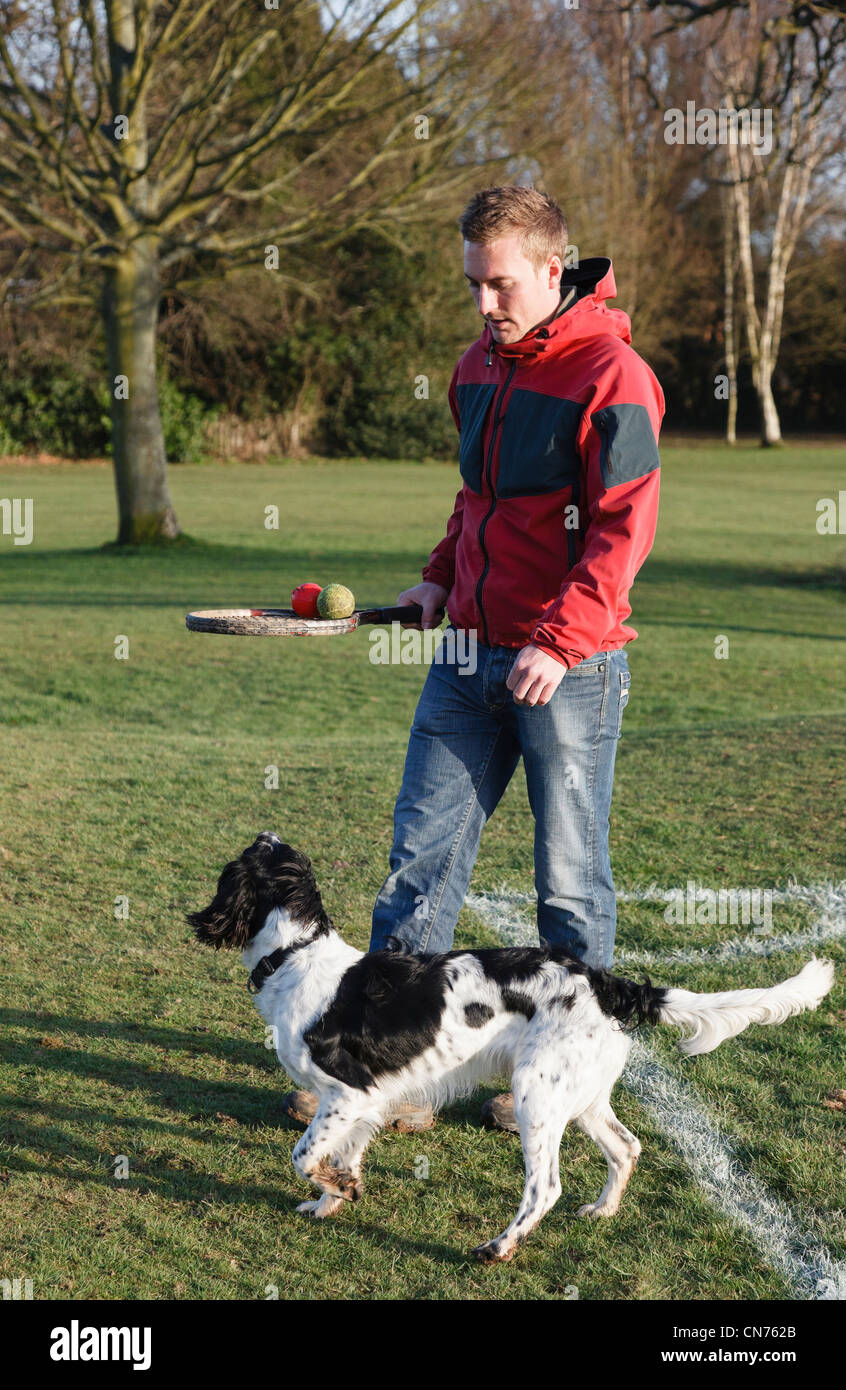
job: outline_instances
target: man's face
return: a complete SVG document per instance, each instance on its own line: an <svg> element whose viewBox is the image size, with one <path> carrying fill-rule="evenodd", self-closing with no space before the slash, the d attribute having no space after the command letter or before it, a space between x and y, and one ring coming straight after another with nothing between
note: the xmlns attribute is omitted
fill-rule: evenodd
<svg viewBox="0 0 846 1390"><path fill-rule="evenodd" d="M487 244L464 241L464 271L469 287L480 313L491 326L495 342L510 343L520 340L527 332L548 322L557 310L560 300L561 259L556 255L538 272L520 249L520 234L515 232Z"/></svg>

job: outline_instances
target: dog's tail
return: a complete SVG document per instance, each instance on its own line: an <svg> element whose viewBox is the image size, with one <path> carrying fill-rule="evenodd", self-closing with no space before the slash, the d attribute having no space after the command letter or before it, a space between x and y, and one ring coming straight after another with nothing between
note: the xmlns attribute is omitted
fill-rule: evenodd
<svg viewBox="0 0 846 1390"><path fill-rule="evenodd" d="M693 1031L679 1042L679 1049L688 1056L711 1052L728 1038L738 1034L751 1024L777 1024L807 1009L816 1009L835 981L832 961L812 957L798 974L772 987L761 989L744 989L714 993L699 993L677 988L658 988L649 983L637 984L606 972L597 972L602 978L593 982L601 1008L622 1022L636 1021L671 1024Z"/></svg>

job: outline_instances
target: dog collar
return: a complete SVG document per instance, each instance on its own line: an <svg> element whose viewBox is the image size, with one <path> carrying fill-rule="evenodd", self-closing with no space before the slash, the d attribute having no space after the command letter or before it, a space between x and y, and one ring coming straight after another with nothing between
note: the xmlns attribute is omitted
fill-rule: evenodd
<svg viewBox="0 0 846 1390"><path fill-rule="evenodd" d="M246 987L250 994L257 994L261 989L266 979L276 972L289 956L298 950L310 944L315 938L311 936L286 948L278 948L269 955L261 958L249 976Z"/></svg>

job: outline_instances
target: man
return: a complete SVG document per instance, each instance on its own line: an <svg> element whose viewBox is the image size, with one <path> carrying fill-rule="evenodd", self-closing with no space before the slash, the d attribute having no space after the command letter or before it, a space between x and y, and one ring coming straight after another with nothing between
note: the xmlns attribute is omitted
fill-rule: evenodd
<svg viewBox="0 0 846 1390"><path fill-rule="evenodd" d="M617 293L610 259L595 258L566 271L567 227L561 208L538 190L508 185L476 193L460 218L466 280L486 327L454 370L448 397L459 435L462 483L445 537L432 553L418 584L399 595L397 603L420 603L423 629L438 626L445 606L450 627L476 639L476 670L438 661L431 665L415 713L395 816L390 871L375 902L370 950L449 951L477 855L482 829L499 802L522 755L534 825L534 862L539 936L595 966L612 966L617 907L607 844L615 757L630 680L625 647L638 633L626 624L629 590L655 539L659 485L658 435L664 412L663 392L649 367L632 349L629 317L604 303ZM482 1116L488 1124L516 1130L510 1094L488 1103ZM432 1112L408 1106L395 1123L402 1129L429 1128ZM306 1122L313 1110L307 1093L294 1092L288 1112Z"/></svg>

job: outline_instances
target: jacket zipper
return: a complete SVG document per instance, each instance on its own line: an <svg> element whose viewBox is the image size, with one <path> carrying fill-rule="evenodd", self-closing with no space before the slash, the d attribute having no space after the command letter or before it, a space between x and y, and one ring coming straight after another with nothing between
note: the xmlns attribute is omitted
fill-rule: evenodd
<svg viewBox="0 0 846 1390"><path fill-rule="evenodd" d="M580 497L580 477L576 477L571 487L569 505L575 505L578 519L578 535L583 539L581 520ZM574 528L567 528L568 566L568 573L575 565L576 561L575 548L576 550Z"/></svg>
<svg viewBox="0 0 846 1390"><path fill-rule="evenodd" d="M514 358L508 375L494 406L494 418L486 466L486 476L492 495L491 505L481 524L479 532L479 542L484 558L483 570L476 587L476 598L484 633L484 645L490 646L487 623L481 601L483 584L489 569L489 557L484 545L484 536L488 522L496 507L497 497L492 481L492 462L497 430L505 417L500 417L498 412L518 364L518 359Z"/></svg>

